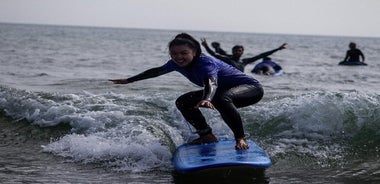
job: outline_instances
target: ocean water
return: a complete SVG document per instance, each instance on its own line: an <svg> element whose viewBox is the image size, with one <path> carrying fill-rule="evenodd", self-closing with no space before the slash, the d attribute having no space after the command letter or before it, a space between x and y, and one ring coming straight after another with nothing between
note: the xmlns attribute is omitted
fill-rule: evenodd
<svg viewBox="0 0 380 184"><path fill-rule="evenodd" d="M184 120L173 104L179 95L198 88L177 73L171 73L163 76L126 85L111 84L108 79L129 77L152 67L160 66L169 59L167 43L178 33L187 32L199 39L206 38L209 42L218 40L227 52L235 44L245 45L245 58L279 47L282 43L288 43L288 48L272 55L272 59L282 65L284 71L282 75L273 77L250 74L254 64L247 66L246 73L256 78L264 85L265 95L259 103L240 110L248 136L268 152L274 164L265 171L265 177L248 179L242 183L376 183L380 182L380 38L338 37L296 35L179 31L33 25L9 24L0 24L0 183L185 183L174 174L171 158L175 148L194 137L193 130ZM337 66L338 62L343 59L350 41L356 42L365 55L368 66ZM232 138L232 133L216 112L202 109L217 137ZM239 183L235 179L223 178L218 183Z"/></svg>

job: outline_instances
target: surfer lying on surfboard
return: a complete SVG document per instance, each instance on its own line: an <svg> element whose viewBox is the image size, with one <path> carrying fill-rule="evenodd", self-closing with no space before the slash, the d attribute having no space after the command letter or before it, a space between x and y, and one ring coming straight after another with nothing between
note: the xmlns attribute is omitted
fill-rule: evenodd
<svg viewBox="0 0 380 184"><path fill-rule="evenodd" d="M249 146L245 137L242 120L237 108L248 106L257 103L263 96L263 89L261 84L254 78L245 74L232 66L211 57L202 54L200 43L187 33L180 33L173 40L169 42L169 52L171 59L161 66L149 69L132 77L125 79L112 79L111 81L116 84L126 84L141 80L160 76L176 70L183 75L193 83L203 88L202 90L194 91L184 94L176 100L176 105L179 110L187 121L196 129L200 137L190 142L190 144L198 144L216 142L219 140L213 135L211 127L207 123L199 108L202 107L218 110L226 124L230 127L234 134L236 142L235 149L248 149Z"/></svg>

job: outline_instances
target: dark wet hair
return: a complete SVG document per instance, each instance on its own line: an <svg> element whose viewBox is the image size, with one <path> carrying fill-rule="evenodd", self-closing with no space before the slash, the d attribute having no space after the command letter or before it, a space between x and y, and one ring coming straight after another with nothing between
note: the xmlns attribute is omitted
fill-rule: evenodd
<svg viewBox="0 0 380 184"><path fill-rule="evenodd" d="M211 44L214 48L219 47L220 47L220 43L218 42L212 42Z"/></svg>
<svg viewBox="0 0 380 184"><path fill-rule="evenodd" d="M180 45L185 45L192 49L194 49L196 53L195 57L198 58L201 54L201 46L199 42L194 38L190 35L186 33L181 33L177 35L176 36L173 40L169 42L168 46L169 48L169 52L172 48L172 47Z"/></svg>
<svg viewBox="0 0 380 184"><path fill-rule="evenodd" d="M356 48L356 43L352 42L349 43L349 48L353 49Z"/></svg>
<svg viewBox="0 0 380 184"><path fill-rule="evenodd" d="M243 49L245 48L241 45L235 45L232 49L232 51L242 48L241 49L245 50Z"/></svg>

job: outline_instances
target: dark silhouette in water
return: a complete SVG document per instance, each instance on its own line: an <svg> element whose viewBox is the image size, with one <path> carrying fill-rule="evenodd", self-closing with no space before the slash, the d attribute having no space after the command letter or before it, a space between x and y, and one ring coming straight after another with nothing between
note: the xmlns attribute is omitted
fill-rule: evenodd
<svg viewBox="0 0 380 184"><path fill-rule="evenodd" d="M338 64L343 65L368 65L363 61L365 61L365 57L361 50L356 48L356 43L352 42L349 45L350 50L347 50L346 55L343 61Z"/></svg>

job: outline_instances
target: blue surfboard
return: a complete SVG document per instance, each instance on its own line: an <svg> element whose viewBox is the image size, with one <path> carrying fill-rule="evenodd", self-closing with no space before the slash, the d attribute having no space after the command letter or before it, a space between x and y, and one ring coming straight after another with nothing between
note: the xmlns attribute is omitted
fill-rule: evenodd
<svg viewBox="0 0 380 184"><path fill-rule="evenodd" d="M265 169L271 166L271 161L267 153L255 143L249 139L248 142L250 148L246 150L235 150L235 140L220 140L219 142L215 143L196 145L192 145L186 144L179 146L174 154L172 159L175 170L183 173L210 169L231 168L238 168Z"/></svg>

